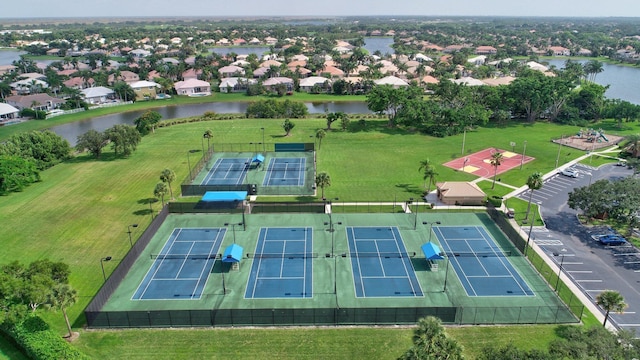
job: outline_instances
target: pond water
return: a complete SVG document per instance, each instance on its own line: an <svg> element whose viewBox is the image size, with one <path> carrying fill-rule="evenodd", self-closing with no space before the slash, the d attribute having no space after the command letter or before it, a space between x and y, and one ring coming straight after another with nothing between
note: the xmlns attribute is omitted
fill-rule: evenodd
<svg viewBox="0 0 640 360"><path fill-rule="evenodd" d="M595 82L601 85L610 85L605 94L607 98L620 99L628 101L635 104L640 104L640 88L638 85L638 79L640 79L640 68L636 68L612 64L603 63L603 72L596 75ZM548 60L549 65L553 65L559 68L563 68L566 60ZM586 60L580 62L585 64Z"/></svg>
<svg viewBox="0 0 640 360"><path fill-rule="evenodd" d="M145 110L118 113L84 120L52 127L50 130L66 139L74 146L78 136L83 134L89 130L103 131L117 124L127 124L132 125L135 119L142 115ZM215 102L211 103L195 104L175 106L168 106L152 109L162 115L163 120L201 115L206 111L213 111L216 113L245 113L249 102ZM356 114L363 114L370 113L365 102L328 102L324 103L305 103L310 114L320 114L326 112L336 112L341 111L345 113Z"/></svg>
<svg viewBox="0 0 640 360"><path fill-rule="evenodd" d="M27 52L12 50L0 49L0 65L11 65L13 61L16 61L20 59L20 55L25 54Z"/></svg>
<svg viewBox="0 0 640 360"><path fill-rule="evenodd" d="M394 50L391 46L394 42L393 37L365 37L364 39L365 43L364 48L369 51L370 55L377 51L380 51L382 55L387 54L394 54Z"/></svg>

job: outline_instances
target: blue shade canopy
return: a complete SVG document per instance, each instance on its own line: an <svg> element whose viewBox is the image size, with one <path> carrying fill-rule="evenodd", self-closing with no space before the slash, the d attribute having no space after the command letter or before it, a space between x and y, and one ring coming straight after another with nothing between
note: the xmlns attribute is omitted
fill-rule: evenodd
<svg viewBox="0 0 640 360"><path fill-rule="evenodd" d="M243 249L240 245L235 244L231 244L233 245L228 246L225 250L222 257L222 262L238 262L242 259Z"/></svg>
<svg viewBox="0 0 640 360"><path fill-rule="evenodd" d="M261 163L264 162L265 158L263 155L259 154L255 156L251 159L252 164L253 162L257 162Z"/></svg>
<svg viewBox="0 0 640 360"><path fill-rule="evenodd" d="M440 248L436 244L432 242L429 242L422 245L421 248L427 260L443 260L444 258L441 254L440 256L441 252Z"/></svg>
<svg viewBox="0 0 640 360"><path fill-rule="evenodd" d="M219 202L228 201L242 201L246 199L247 195L247 191L207 191L202 198L201 201L208 202L221 201Z"/></svg>

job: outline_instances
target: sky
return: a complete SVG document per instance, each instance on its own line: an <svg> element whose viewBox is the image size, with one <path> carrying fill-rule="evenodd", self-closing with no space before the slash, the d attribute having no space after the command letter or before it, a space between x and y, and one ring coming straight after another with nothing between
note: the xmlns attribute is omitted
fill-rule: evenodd
<svg viewBox="0 0 640 360"><path fill-rule="evenodd" d="M162 16L231 17L254 16L359 16L376 15L455 16L547 16L570 17L608 17L613 16L640 17L640 1L636 0L450 0L319 0L237 0L230 1L218 0L79 0L1 0L0 18L97 17L145 17Z"/></svg>

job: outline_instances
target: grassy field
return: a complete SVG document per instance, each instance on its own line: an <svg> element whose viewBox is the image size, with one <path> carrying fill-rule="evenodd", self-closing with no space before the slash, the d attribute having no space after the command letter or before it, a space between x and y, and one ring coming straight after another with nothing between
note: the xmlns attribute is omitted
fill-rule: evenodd
<svg viewBox="0 0 640 360"><path fill-rule="evenodd" d="M214 131L213 143L227 142L244 143L261 140L261 127L265 128L267 141L304 142L326 123L320 119L292 120L296 125L289 137L285 138L281 120L244 120L240 119L193 123L163 128L144 138L137 151L128 159L113 159L109 149L100 162L84 155L41 173L43 181L27 188L24 192L2 197L0 204L0 218L5 219L0 241L3 251L2 262L17 260L25 263L44 258L67 262L72 270L71 283L80 295L78 303L68 310L75 327L84 325L82 311L102 284L100 258L112 256L114 261L104 263L108 275L129 248L127 225L137 223L141 226L133 231L136 238L151 220L148 202L162 169L169 167L175 171L179 180L172 187L178 192L178 183L187 176L187 150L199 147L205 129L210 128ZM391 329L354 329L354 334L348 329L289 331L280 329L264 333L259 330L159 330L83 331L78 346L93 356L118 358L151 354L158 358L186 358L192 352L207 351L211 358L230 354L223 345L254 358L262 354L284 354L297 357L314 357L314 350L330 356L346 358L354 354L370 354L372 358L397 357L410 343L410 331ZM463 135L446 138L435 138L385 127L385 120L367 120L364 128L355 127L352 131L333 131L328 133L318 153L318 170L329 172L333 185L326 189L326 196L348 201L409 199L421 195L424 180L418 170L420 160L429 158L438 165L458 156ZM469 154L490 146L508 148L510 140L520 143L527 139L527 154L536 157L536 161L501 175L502 181L514 186L522 186L528 175L536 171L547 172L554 167L557 148L548 141L552 137L575 132L576 127L542 124L514 125L502 129L484 128L466 134ZM552 328L536 327L507 327L500 339L535 341L535 347L544 346L553 335ZM478 349L488 338L481 334L466 336L465 331L477 331L470 328L451 329L469 349ZM437 165L438 180L471 180L474 176ZM63 335L65 329L61 313L43 313L47 321ZM0 342L0 354L13 358L11 347ZM547 336L531 337L532 332L545 332ZM579 156L579 151L571 151L567 159ZM191 154L192 163L200 154Z"/></svg>

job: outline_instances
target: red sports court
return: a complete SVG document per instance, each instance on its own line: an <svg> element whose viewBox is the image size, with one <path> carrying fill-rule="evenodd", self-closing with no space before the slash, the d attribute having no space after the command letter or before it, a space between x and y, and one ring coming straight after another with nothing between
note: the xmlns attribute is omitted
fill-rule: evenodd
<svg viewBox="0 0 640 360"><path fill-rule="evenodd" d="M497 169L497 175L520 166L521 164L525 164L534 160L536 158L505 150L493 148L488 148L478 152L450 161L443 165L458 171L462 171L482 177L490 177L494 175L494 169L491 163L492 154L498 152L502 153L503 157L500 164Z"/></svg>

